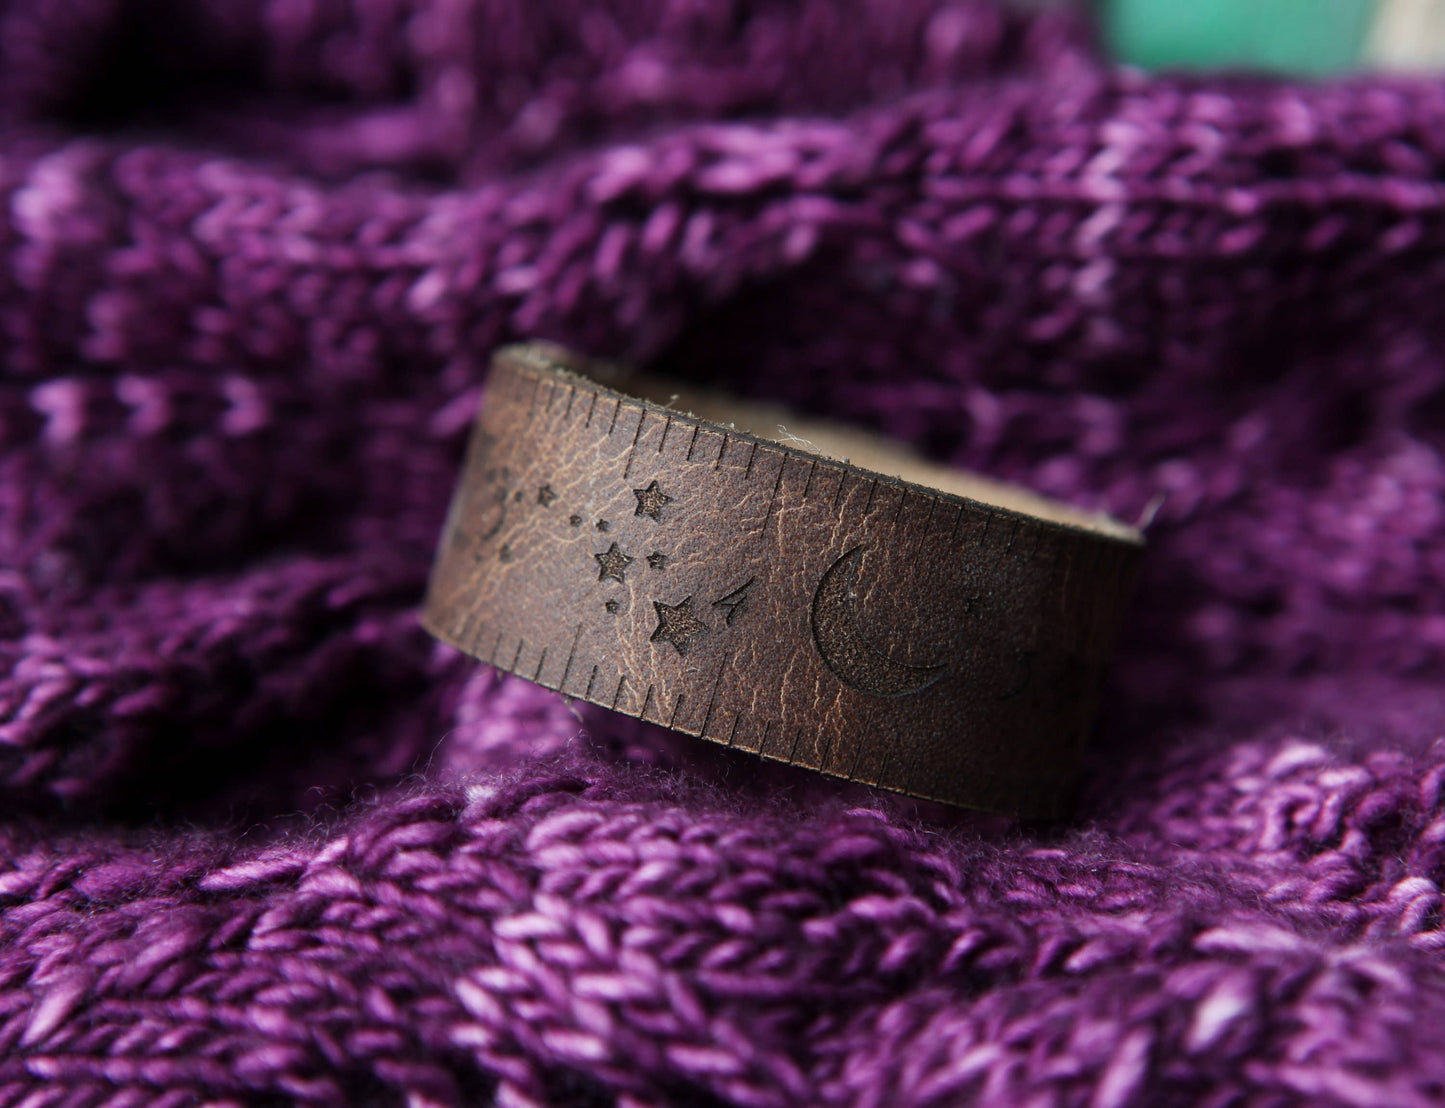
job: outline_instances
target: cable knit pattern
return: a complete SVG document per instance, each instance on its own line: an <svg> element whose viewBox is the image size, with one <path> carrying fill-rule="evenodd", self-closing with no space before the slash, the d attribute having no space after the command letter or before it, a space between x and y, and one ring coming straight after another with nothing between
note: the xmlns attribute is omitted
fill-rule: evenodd
<svg viewBox="0 0 1445 1108"><path fill-rule="evenodd" d="M1324 84L1144 77L1108 67L1079 16L964 0L555 0L0 1L0 1108L332 1105L536 1108L855 1108L1436 1105L1445 1094L1445 455L1445 82L1371 79ZM1147 524L1150 546L1075 823L1044 828L960 815L771 767L502 678L428 639L414 617L490 348L537 335L875 427L935 456Z"/></svg>

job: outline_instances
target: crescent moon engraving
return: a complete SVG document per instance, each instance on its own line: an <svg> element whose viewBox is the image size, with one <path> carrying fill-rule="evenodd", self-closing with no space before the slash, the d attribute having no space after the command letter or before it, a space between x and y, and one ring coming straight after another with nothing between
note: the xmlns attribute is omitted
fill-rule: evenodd
<svg viewBox="0 0 1445 1108"><path fill-rule="evenodd" d="M826 665L844 683L858 691L874 696L899 697L921 692L941 678L947 668L946 664L919 666L898 662L872 646L861 633L855 608L857 579L863 550L859 545L841 555L821 577L812 601L811 624L815 646Z"/></svg>

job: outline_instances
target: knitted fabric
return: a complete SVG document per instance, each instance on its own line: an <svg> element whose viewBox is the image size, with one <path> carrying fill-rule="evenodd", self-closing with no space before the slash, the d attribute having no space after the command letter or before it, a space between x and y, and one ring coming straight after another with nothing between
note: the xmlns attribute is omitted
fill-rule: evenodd
<svg viewBox="0 0 1445 1108"><path fill-rule="evenodd" d="M1149 79L1109 68L1076 16L996 10L981 0L223 0L0 0L0 1106L337 1105L663 1108L1428 1105L1445 1096L1445 692L1445 83L1370 79L1306 86L1241 79ZM1075 822L1046 828L964 817L771 767L499 677L421 633L415 613L491 347L536 335L878 428L945 460L1148 524L1149 547Z"/></svg>

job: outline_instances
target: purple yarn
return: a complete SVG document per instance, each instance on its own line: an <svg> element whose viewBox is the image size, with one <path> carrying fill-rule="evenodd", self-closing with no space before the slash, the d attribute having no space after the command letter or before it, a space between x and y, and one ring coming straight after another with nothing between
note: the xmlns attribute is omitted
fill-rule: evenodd
<svg viewBox="0 0 1445 1108"><path fill-rule="evenodd" d="M1373 79L1307 86L1237 79L1150 79L1109 69L1074 15L1007 13L982 0L606 0L151 0L0 0L0 1108L226 1105L777 1106L1429 1106L1445 1096L1445 693L1445 82ZM490 347L536 334L874 426L942 458L1149 524L1150 547L1075 825L1040 829L960 817L766 766L500 678L422 634L414 614Z"/></svg>

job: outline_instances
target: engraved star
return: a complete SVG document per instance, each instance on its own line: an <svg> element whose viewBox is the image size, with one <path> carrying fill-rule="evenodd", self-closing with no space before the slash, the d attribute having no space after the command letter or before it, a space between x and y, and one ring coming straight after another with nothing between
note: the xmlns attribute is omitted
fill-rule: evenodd
<svg viewBox="0 0 1445 1108"><path fill-rule="evenodd" d="M598 581L602 581L610 578L620 583L625 583L625 568L635 560L619 550L618 544L614 542L606 552L598 553L593 555L599 564L600 568Z"/></svg>
<svg viewBox="0 0 1445 1108"><path fill-rule="evenodd" d="M646 560L651 568L655 570L661 570L665 568L668 559L666 555L659 551L655 551L647 556Z"/></svg>
<svg viewBox="0 0 1445 1108"><path fill-rule="evenodd" d="M660 491L657 480L653 480L647 488L632 490L637 499L636 515L646 515L660 522L660 514L663 507L674 499Z"/></svg>
<svg viewBox="0 0 1445 1108"><path fill-rule="evenodd" d="M672 644L679 654L685 656L689 651L692 640L707 633L710 629L708 625L696 617L692 610L692 599L690 595L679 604L671 606L659 601L653 601L659 622L651 637L651 641L664 641Z"/></svg>
<svg viewBox="0 0 1445 1108"><path fill-rule="evenodd" d="M549 507L552 502L557 499L557 495L549 484L545 484L539 488L537 496L538 503L545 507Z"/></svg>

